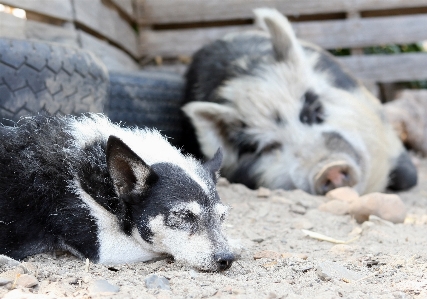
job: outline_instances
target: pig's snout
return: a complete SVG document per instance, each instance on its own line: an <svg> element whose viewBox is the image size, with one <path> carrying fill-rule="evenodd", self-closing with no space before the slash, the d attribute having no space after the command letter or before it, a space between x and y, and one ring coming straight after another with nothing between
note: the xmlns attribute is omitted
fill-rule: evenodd
<svg viewBox="0 0 427 299"><path fill-rule="evenodd" d="M329 191L336 188L348 186L349 187L356 185L357 181L356 175L350 166L346 163L341 163L332 163L325 166L319 171L315 177L314 181L314 185L316 194L324 195Z"/></svg>
<svg viewBox="0 0 427 299"><path fill-rule="evenodd" d="M229 269L235 259L235 258L234 254L227 252L219 252L221 253L217 253L214 255L214 259L219 271L223 271Z"/></svg>

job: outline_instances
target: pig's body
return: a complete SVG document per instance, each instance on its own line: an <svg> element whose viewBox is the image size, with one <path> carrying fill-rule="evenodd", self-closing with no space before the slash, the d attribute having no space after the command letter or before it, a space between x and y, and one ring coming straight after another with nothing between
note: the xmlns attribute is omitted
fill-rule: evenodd
<svg viewBox="0 0 427 299"><path fill-rule="evenodd" d="M252 32L233 34L206 46L196 53L187 74L188 81L186 95L189 102L183 109L195 130L198 145L188 140L189 151L196 152L198 146L205 157L212 157L219 145L224 148L224 159L222 173L231 181L245 184L253 188L263 186L272 188L301 189L311 193L322 194L339 186L352 186L361 193L381 191L386 188L403 189L413 186L417 179L416 171L400 141L384 116L381 104L367 89L342 68L333 56L314 45L297 40L288 21L277 10L261 9L255 12L259 23L270 32Z"/></svg>

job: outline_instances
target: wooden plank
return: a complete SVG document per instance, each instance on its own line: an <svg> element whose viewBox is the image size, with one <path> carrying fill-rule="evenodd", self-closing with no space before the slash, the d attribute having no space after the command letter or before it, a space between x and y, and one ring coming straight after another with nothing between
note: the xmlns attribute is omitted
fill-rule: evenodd
<svg viewBox="0 0 427 299"><path fill-rule="evenodd" d="M78 32L80 39L81 44L84 49L91 51L105 64L108 70L121 71L135 71L139 69L139 65L125 52L83 31L79 30Z"/></svg>
<svg viewBox="0 0 427 299"><path fill-rule="evenodd" d="M100 0L74 0L75 14L75 21L87 27L117 44L130 53L133 57L138 58L139 56L139 52L137 46L137 36L134 30L126 21L121 18L116 10L107 8Z"/></svg>
<svg viewBox="0 0 427 299"><path fill-rule="evenodd" d="M427 14L422 15L402 16L374 18L351 19L330 21L302 22L293 23L294 30L299 38L310 41L326 49L345 48L359 48L363 47L387 44L404 44L418 42L427 39ZM190 55L202 46L231 32L244 31L255 27L248 25L242 26L233 26L206 28L173 30L150 31L150 30L141 31L140 36L141 45L140 46L141 53L151 56L158 55L168 57L175 57L178 55Z"/></svg>
<svg viewBox="0 0 427 299"><path fill-rule="evenodd" d="M385 83L402 81L425 80L427 79L427 53L411 53L388 55L366 55L341 57L337 58L346 66L349 71L362 80L380 82Z"/></svg>
<svg viewBox="0 0 427 299"><path fill-rule="evenodd" d="M0 13L0 37L24 39L33 39L50 42L56 42L76 47L78 47L77 38L77 33L72 29L68 29L58 26L51 25L29 20L22 19L6 13Z"/></svg>
<svg viewBox="0 0 427 299"><path fill-rule="evenodd" d="M407 54L383 55L365 55L338 57L338 59L344 66L348 70L367 85L369 89L375 93L375 82L387 83L392 82L401 82L419 80L427 80L427 53L405 53ZM181 74L185 74L186 66L181 64L174 64L176 65L145 66L144 69L149 70L158 70L174 72Z"/></svg>
<svg viewBox="0 0 427 299"><path fill-rule="evenodd" d="M178 74L184 76L185 73L187 69L188 65L180 64L164 64L162 65L147 65L142 67L142 70L146 71L161 72L165 72Z"/></svg>
<svg viewBox="0 0 427 299"><path fill-rule="evenodd" d="M253 19L252 9L260 7L275 7L286 15L297 16L303 14L317 14L341 12L371 10L375 10L416 7L425 7L427 4L425 0L229 0L225 1L191 0L138 0L136 4L140 23L148 24L184 23L240 19Z"/></svg>
<svg viewBox="0 0 427 299"><path fill-rule="evenodd" d="M419 80L427 80L427 53L405 53L407 54L383 55L365 55L338 57L338 60L354 75L367 85L368 89L377 94L376 90L375 82L387 83L394 82L401 82ZM151 70L160 70L184 74L187 66L180 64L173 64L175 65L146 66L142 69Z"/></svg>
<svg viewBox="0 0 427 299"><path fill-rule="evenodd" d="M22 39L26 38L25 31L25 22L27 22L23 19L18 18L10 14L6 13L0 12L0 37L11 38L15 38Z"/></svg>
<svg viewBox="0 0 427 299"><path fill-rule="evenodd" d="M427 90L425 89L416 90L412 89L400 89L402 90L398 91L394 99L392 100L404 99L411 98L418 101L427 101Z"/></svg>
<svg viewBox="0 0 427 299"><path fill-rule="evenodd" d="M111 0L112 2L124 12L132 19L135 19L135 15L134 13L132 0Z"/></svg>
<svg viewBox="0 0 427 299"><path fill-rule="evenodd" d="M206 28L193 29L171 30L164 30L160 31L144 30L140 30L140 51L143 55L147 55L151 57L157 56L172 57L176 57L179 55L183 55L188 56L193 54L198 49L202 47L202 46L222 37L226 34L231 32L242 31L252 28L252 26L226 26L228 27Z"/></svg>
<svg viewBox="0 0 427 299"><path fill-rule="evenodd" d="M292 23L298 37L312 42L328 49L362 47L387 44L404 44L418 42L427 39L427 14L403 16L367 18L326 21L310 22Z"/></svg>
<svg viewBox="0 0 427 299"><path fill-rule="evenodd" d="M59 43L75 47L79 47L76 29L72 28L64 28L59 26L55 26L47 24L29 20L27 20L25 24L25 34L27 39L35 39L44 41L53 42Z"/></svg>
<svg viewBox="0 0 427 299"><path fill-rule="evenodd" d="M17 0L0 0L0 3L13 7L22 9L34 12L51 17L69 21L73 20L73 12L71 2L71 0Z"/></svg>

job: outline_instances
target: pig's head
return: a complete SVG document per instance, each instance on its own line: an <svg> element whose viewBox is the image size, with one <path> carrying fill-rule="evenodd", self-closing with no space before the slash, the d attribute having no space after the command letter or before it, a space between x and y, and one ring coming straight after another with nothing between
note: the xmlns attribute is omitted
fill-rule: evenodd
<svg viewBox="0 0 427 299"><path fill-rule="evenodd" d="M274 9L260 9L255 11L258 23L270 34L252 33L234 34L205 47L197 53L187 75L188 80L187 93L191 102L182 108L194 127L201 150L206 157L211 158L219 146L224 150L223 174L231 181L242 183L253 188L261 186L272 188L301 189L314 194L324 194L332 189L343 186L351 186L361 193L384 190L387 186L396 190L408 188L416 184L417 178L416 170L401 143L384 115L381 103L364 87L343 69L333 56L313 45L297 40L290 24L284 16Z"/></svg>

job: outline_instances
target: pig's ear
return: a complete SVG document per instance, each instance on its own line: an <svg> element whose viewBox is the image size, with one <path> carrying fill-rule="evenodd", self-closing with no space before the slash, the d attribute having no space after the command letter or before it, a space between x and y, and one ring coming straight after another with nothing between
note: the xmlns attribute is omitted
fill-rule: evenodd
<svg viewBox="0 0 427 299"><path fill-rule="evenodd" d="M257 25L270 33L274 51L278 61L298 62L303 56L303 51L287 18L275 9L267 8L254 9L255 21Z"/></svg>
<svg viewBox="0 0 427 299"><path fill-rule="evenodd" d="M213 180L216 182L219 177L219 171L222 163L223 157L222 149L220 148L219 147L212 159L209 160L204 163L204 166L211 172Z"/></svg>
<svg viewBox="0 0 427 299"><path fill-rule="evenodd" d="M158 177L154 171L120 139L114 136L110 136L107 143L106 151L107 165L109 173L114 185L115 190L118 196L126 202L133 204L139 203L144 197L146 191L157 181Z"/></svg>
<svg viewBox="0 0 427 299"><path fill-rule="evenodd" d="M222 148L226 152L232 150L229 148L233 145L230 142L232 134L237 130L242 127L243 123L240 119L236 110L228 106L207 102L192 102L185 105L182 109L190 120L196 132L196 135L201 148L202 153L209 158L214 157L215 154L218 148Z"/></svg>

